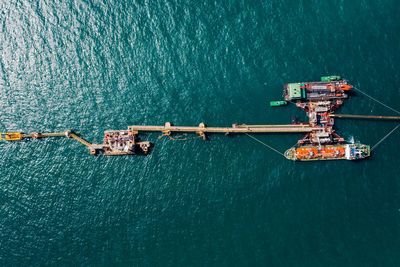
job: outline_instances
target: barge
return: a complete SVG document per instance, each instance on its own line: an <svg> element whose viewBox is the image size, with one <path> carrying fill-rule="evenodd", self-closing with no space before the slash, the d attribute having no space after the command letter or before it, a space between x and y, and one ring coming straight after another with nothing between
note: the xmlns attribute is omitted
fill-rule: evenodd
<svg viewBox="0 0 400 267"><path fill-rule="evenodd" d="M284 97L285 101L292 101L296 102L307 101L319 101L337 99L344 99L349 97L347 93L353 86L348 84L348 81L340 78L340 76L325 76L325 77L321 77L321 81L313 82L304 82L290 83L284 84ZM326 77L336 77L338 79L328 78Z"/></svg>

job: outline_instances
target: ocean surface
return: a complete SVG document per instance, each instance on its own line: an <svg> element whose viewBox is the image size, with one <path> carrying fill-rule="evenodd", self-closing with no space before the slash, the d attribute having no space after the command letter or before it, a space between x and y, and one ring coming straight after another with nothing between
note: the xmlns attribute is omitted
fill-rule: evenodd
<svg viewBox="0 0 400 267"><path fill-rule="evenodd" d="M197 138L185 141L174 141L167 138L158 139L159 133L147 134L141 138L155 143L149 156L94 157L79 143L71 139L57 138L0 144L0 266L378 266L400 266L400 230L400 129L377 147L369 159L357 162L343 161L299 163L290 161L246 136L211 135L209 142ZM167 121L178 125L197 126L201 121L210 126L228 126L234 123L261 124L287 124L296 115L300 121L306 120L305 113L293 105L280 108L269 108L268 101L281 99L284 82L315 81L324 75L340 74L356 87L398 110L400 106L400 2L396 0L297 1L293 0L237 1L111 1L97 0L53 1L1 0L0 8L0 132L57 132L71 129L90 142L102 142L104 130L125 129L130 125L162 125ZM396 122L347 120L337 119L336 131L345 138L373 145L396 126ZM397 115L356 91L337 112L346 114ZM256 137L282 152L296 143L302 134L267 134Z"/></svg>

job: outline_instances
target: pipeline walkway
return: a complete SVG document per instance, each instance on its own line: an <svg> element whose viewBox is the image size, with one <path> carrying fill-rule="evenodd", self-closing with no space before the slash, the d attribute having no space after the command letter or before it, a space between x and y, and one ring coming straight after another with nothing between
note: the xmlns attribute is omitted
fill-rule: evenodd
<svg viewBox="0 0 400 267"><path fill-rule="evenodd" d="M313 127L308 124L279 125L247 125L243 124L241 125L233 124L232 127L206 127L204 123L200 123L198 127L182 126L174 126L168 122L163 126L147 126L137 125L129 126L128 130L136 133L141 132L151 132L153 131L166 133L179 132L191 132L200 134L205 133L223 133L227 134L234 133L307 133L318 129Z"/></svg>
<svg viewBox="0 0 400 267"><path fill-rule="evenodd" d="M33 133L27 134L22 134L22 138L34 138L34 139L50 137L64 137L67 135L63 132L51 133L42 133L37 132Z"/></svg>
<svg viewBox="0 0 400 267"><path fill-rule="evenodd" d="M73 132L69 130L68 130L64 132L46 133L32 132L34 133L25 134L20 132L6 133L0 133L0 141L19 141L28 138L37 139L41 138L56 137L60 137L73 138L87 147L90 147L92 144L83 139Z"/></svg>
<svg viewBox="0 0 400 267"><path fill-rule="evenodd" d="M87 147L89 147L93 144L91 144L74 133L72 131L70 134L71 139L72 138L73 138Z"/></svg>
<svg viewBox="0 0 400 267"><path fill-rule="evenodd" d="M341 118L358 119L370 119L395 120L400 120L400 117L398 116L382 116L362 115L358 115L340 114L329 114L330 117Z"/></svg>
<svg viewBox="0 0 400 267"><path fill-rule="evenodd" d="M206 127L204 123L200 123L198 127L186 126L174 126L167 121L164 126L147 126L139 125L129 126L128 130L106 131L103 144L92 144L80 137L75 133L69 130L64 132L46 133L41 133L37 132L26 134L20 132L6 133L0 133L0 141L18 141L28 138L37 139L51 137L63 137L72 138L83 144L89 149L91 154L96 155L100 153L107 155L121 155L136 154L136 151L147 153L150 146L150 142L146 141L139 142L139 132L157 131L163 133L163 136L169 136L173 139L170 135L175 132L186 133L196 133L205 140L207 139L206 134L210 133L239 134L245 134L261 143L263 143L249 134L255 133L308 133L319 129L315 127L311 127L309 123L286 125L259 125L233 124L232 127ZM266 144L263 144L282 155L284 155Z"/></svg>

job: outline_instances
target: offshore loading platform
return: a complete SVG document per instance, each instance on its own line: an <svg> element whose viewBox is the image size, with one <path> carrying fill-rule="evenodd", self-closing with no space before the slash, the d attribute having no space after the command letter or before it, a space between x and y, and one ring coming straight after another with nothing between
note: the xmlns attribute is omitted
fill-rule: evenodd
<svg viewBox="0 0 400 267"><path fill-rule="evenodd" d="M163 136L168 136L173 139L173 133L193 133L206 140L208 134L245 134L255 139L251 134L274 133L305 133L304 137L298 141L296 146L288 149L283 155L288 159L298 161L328 160L339 159L355 160L369 157L371 150L370 146L357 143L348 143L334 131L334 118L375 119L400 120L400 117L390 116L373 116L334 114L335 110L343 104L343 100L349 97L348 92L354 87L339 76L323 76L319 82L305 82L285 84L283 93L285 101L271 101L270 106L281 106L291 102L306 112L309 119L309 122L295 123L287 125L256 125L234 124L230 127L208 127L202 122L197 127L187 126L175 126L168 122L163 126L149 126L137 125L129 126L127 130L105 131L102 144L91 144L70 130L56 133L36 133L25 134L21 132L0 133L0 141L19 141L29 138L36 139L50 137L62 137L73 138L87 147L92 155L107 155L111 156L141 154L147 154L150 150L152 144L148 141L141 141L138 135L142 132L161 132Z"/></svg>
<svg viewBox="0 0 400 267"><path fill-rule="evenodd" d="M293 102L300 108L306 112L309 119L309 124L315 129L298 141L298 147L289 149L285 152L285 157L292 160L300 160L304 161L317 160L342 159L352 160L365 158L370 156L370 148L368 145L356 144L345 144L345 139L336 134L333 128L334 120L331 116L335 110L343 104L343 99L349 98L348 91L354 87L345 80L342 80L340 76L325 76L318 82L312 82L290 83L284 85L284 95L285 101Z"/></svg>

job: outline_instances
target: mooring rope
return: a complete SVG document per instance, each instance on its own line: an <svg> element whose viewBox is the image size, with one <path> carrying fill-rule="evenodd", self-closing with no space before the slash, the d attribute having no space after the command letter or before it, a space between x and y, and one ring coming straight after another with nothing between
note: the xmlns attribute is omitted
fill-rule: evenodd
<svg viewBox="0 0 400 267"><path fill-rule="evenodd" d="M354 87L352 88L359 92L363 94L373 100L389 109L399 114L400 114L400 111L397 110L385 104L373 97L357 88Z"/></svg>
<svg viewBox="0 0 400 267"><path fill-rule="evenodd" d="M385 104L368 94L362 91L361 90L354 87L352 88L359 92L363 94L373 100L387 108L399 114L400 114L400 111L397 110ZM373 150L381 143L387 138L400 127L400 124L394 128L387 134L376 143L371 149L371 151Z"/></svg>
<svg viewBox="0 0 400 267"><path fill-rule="evenodd" d="M275 152L279 154L284 157L284 156L285 155L276 149L265 143L253 136L247 133L244 133L248 136L256 141L269 148Z"/></svg>
<svg viewBox="0 0 400 267"><path fill-rule="evenodd" d="M400 127L400 124L399 124L393 129L379 141L371 148L371 152L373 150L382 142L388 137L395 131Z"/></svg>
<svg viewBox="0 0 400 267"><path fill-rule="evenodd" d="M289 148L290 149L299 145L298 140L296 143Z"/></svg>

